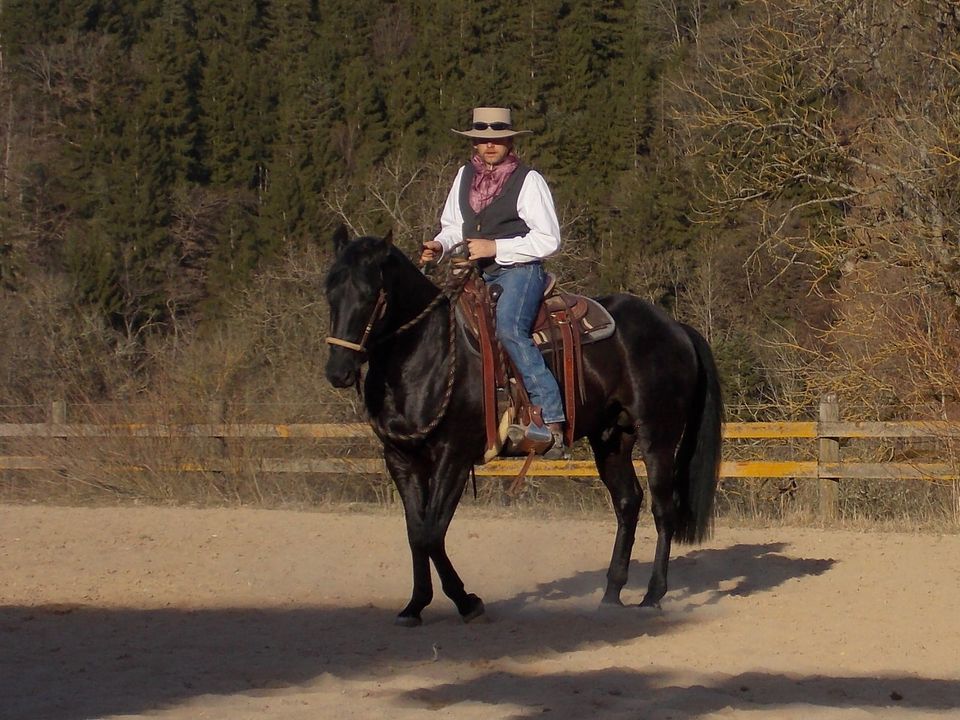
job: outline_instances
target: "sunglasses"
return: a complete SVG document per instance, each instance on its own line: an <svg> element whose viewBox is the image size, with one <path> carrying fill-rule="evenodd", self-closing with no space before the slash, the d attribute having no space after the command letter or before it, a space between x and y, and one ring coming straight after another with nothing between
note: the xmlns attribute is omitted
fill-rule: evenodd
<svg viewBox="0 0 960 720"><path fill-rule="evenodd" d="M508 130L512 128L511 123L499 122L494 122L490 123L482 122L475 122L471 125L473 130L481 131L489 129L491 130L498 131Z"/></svg>

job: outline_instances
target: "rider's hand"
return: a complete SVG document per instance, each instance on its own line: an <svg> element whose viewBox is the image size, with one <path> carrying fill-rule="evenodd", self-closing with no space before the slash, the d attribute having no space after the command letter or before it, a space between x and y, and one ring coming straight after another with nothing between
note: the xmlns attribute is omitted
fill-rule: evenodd
<svg viewBox="0 0 960 720"><path fill-rule="evenodd" d="M469 258L473 260L496 257L497 251L496 241L487 239L481 239L473 238L466 240L469 250Z"/></svg>
<svg viewBox="0 0 960 720"><path fill-rule="evenodd" d="M420 264L425 265L429 263L436 262L441 257L443 250L441 243L435 240L430 240L422 243L421 251Z"/></svg>

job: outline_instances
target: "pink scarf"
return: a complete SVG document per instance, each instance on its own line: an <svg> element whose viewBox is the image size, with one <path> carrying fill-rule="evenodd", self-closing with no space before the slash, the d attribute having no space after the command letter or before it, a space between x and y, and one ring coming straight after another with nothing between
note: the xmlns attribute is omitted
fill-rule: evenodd
<svg viewBox="0 0 960 720"><path fill-rule="evenodd" d="M478 213L486 207L501 193L506 182L519 164L519 158L511 151L502 162L489 169L478 155L474 155L471 160L475 172L471 185L469 195L469 203L474 212Z"/></svg>

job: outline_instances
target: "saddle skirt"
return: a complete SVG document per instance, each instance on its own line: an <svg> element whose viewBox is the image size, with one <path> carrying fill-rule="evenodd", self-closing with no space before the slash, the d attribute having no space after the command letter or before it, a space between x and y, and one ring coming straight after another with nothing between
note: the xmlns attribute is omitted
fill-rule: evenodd
<svg viewBox="0 0 960 720"><path fill-rule="evenodd" d="M495 306L485 283L479 278L470 278L456 307L458 321L469 351L481 358L484 407L487 442L484 463L500 454L505 445L507 426L513 424L544 427L538 408L530 403L521 379L495 337ZM577 405L582 404L584 392L581 346L609 338L615 332L615 321L604 307L591 298L557 291L551 282L531 331L533 341L543 354L558 381L567 419L565 439L569 447L573 443ZM513 449L516 454L526 454L530 448L525 444Z"/></svg>
<svg viewBox="0 0 960 720"><path fill-rule="evenodd" d="M608 311L596 300L583 296L560 292L555 292L543 300L532 331L532 338L542 353L553 352L558 337L552 332L553 322L550 316L565 310L573 328L580 336L579 345L589 344L609 337L615 332L615 321Z"/></svg>

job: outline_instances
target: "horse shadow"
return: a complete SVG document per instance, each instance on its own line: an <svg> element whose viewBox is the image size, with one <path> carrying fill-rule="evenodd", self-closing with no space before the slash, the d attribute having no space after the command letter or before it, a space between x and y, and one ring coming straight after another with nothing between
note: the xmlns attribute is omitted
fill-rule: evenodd
<svg viewBox="0 0 960 720"><path fill-rule="evenodd" d="M822 575L831 569L837 561L831 558L797 558L786 555L787 544L782 542L759 544L740 544L723 548L693 550L673 558L670 564L670 590L663 602L668 607L683 602L687 611L703 605L719 603L725 596L747 596L776 588L789 580ZM538 584L533 590L521 593L496 605L500 611L514 612L532 603L590 597L602 591L606 582L606 569L575 573L569 577ZM623 592L639 591L638 602L644 588L636 588L636 579L644 581L651 575L652 563L633 560L630 569L630 581Z"/></svg>
<svg viewBox="0 0 960 720"><path fill-rule="evenodd" d="M69 720L154 711L198 696L272 692L279 688L310 684L325 673L338 678L385 678L397 672L414 672L437 661L461 662L479 666L505 658L530 657L578 651L588 646L625 644L639 637L663 637L697 621L696 612L661 612L632 609L598 612L594 603L581 602L599 589L604 573L596 570L557 580L488 606L494 622L464 626L452 606L438 598L422 628L412 630L391 626L395 607L183 608L102 608L78 605L0 607L0 690L5 720ZM782 554L782 543L697 551L678 558L675 587L684 608L715 602L724 584L734 583L734 592L760 593L790 579L819 574L828 570L833 561L789 558ZM482 697L495 691L496 679L481 679L438 690L441 698ZM518 684L518 699L537 692Z"/></svg>
<svg viewBox="0 0 960 720"><path fill-rule="evenodd" d="M720 549L698 549L678 557L671 564L671 579L676 590L673 601L689 600L705 592L706 597L700 599L695 605L718 603L725 596L744 597L771 590L790 580L820 576L829 571L837 562L834 558L798 558L786 554L787 543L775 542L762 544L740 544Z"/></svg>

